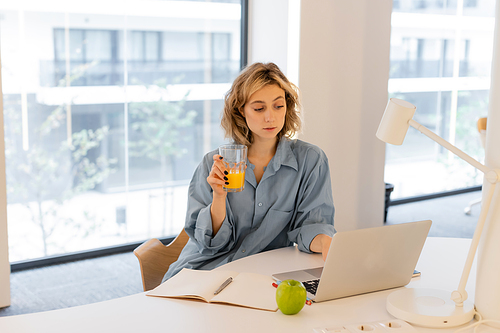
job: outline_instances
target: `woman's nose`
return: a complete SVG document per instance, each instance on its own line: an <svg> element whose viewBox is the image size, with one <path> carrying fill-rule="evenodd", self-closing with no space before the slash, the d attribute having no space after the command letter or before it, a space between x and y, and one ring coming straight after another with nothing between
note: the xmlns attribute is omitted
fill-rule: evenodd
<svg viewBox="0 0 500 333"><path fill-rule="evenodd" d="M268 122L272 122L274 119L274 115L272 111L268 109L265 113L265 121Z"/></svg>

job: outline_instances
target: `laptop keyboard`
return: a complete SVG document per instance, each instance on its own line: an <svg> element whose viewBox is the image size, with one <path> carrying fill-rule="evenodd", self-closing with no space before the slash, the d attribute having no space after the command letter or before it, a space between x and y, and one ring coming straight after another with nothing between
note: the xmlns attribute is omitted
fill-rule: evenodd
<svg viewBox="0 0 500 333"><path fill-rule="evenodd" d="M317 280L304 281L303 284L307 291L313 295L315 295L317 290L317 288L319 284L319 279L315 279Z"/></svg>

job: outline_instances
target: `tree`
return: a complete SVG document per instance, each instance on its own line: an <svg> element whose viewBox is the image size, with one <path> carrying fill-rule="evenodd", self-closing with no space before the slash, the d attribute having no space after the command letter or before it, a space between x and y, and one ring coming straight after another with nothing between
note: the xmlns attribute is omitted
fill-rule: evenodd
<svg viewBox="0 0 500 333"><path fill-rule="evenodd" d="M180 142L186 138L182 135L182 129L192 126L197 113L193 110L185 111L185 104L189 91L180 101L170 102L165 97L169 92L169 87L166 80L158 80L152 85L147 87L148 91L155 92L160 96L159 100L151 102L143 102L131 103L129 109L132 121L131 126L132 130L136 132L138 139L129 143L130 151L130 156L144 156L152 160L160 161L160 178L164 195L166 197L167 181L173 179L173 158L182 156L187 153L186 149L181 148ZM163 234L165 234L166 214L166 206L164 203L163 208Z"/></svg>
<svg viewBox="0 0 500 333"><path fill-rule="evenodd" d="M87 211L78 219L63 216L59 213L62 206L72 198L79 194L93 189L105 179L113 170L113 165L117 162L100 155L95 161L91 161L87 156L90 150L99 148L102 141L108 133L108 127L104 126L95 130L85 129L72 134L70 139L59 140L54 146L54 141L57 133L65 123L66 105L57 106L34 131L34 135L30 139L30 145L28 151L23 151L17 138L21 137L21 123L19 114L14 104L7 104L4 111L5 123L5 135L7 174L7 187L10 201L19 201L29 210L32 222L36 224L40 229L43 246L43 252L46 257L49 253L50 237L62 224L76 231L83 232L83 238L96 229L95 220L92 225L92 216Z"/></svg>

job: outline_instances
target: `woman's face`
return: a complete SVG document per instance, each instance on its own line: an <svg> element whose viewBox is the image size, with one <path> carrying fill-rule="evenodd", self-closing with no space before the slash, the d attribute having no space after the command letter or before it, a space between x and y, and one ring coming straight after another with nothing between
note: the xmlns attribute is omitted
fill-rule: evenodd
<svg viewBox="0 0 500 333"><path fill-rule="evenodd" d="M262 88L251 95L248 100L243 109L243 115L249 128L253 134L255 140L265 140L274 139L284 126L286 109L285 91L276 85L267 85Z"/></svg>

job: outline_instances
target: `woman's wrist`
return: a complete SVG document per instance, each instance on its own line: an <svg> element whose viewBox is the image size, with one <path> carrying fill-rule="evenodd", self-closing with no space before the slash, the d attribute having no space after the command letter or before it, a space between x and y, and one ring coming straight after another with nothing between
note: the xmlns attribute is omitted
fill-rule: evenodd
<svg viewBox="0 0 500 333"><path fill-rule="evenodd" d="M225 201L225 200L227 196L227 192L224 191L221 195L221 193L218 193L214 191L213 194L213 200L222 201L226 202Z"/></svg>
<svg viewBox="0 0 500 333"><path fill-rule="evenodd" d="M321 253L322 249L322 246L325 234L319 234L315 236L311 242L310 246L310 250L313 252L317 253Z"/></svg>
<svg viewBox="0 0 500 333"><path fill-rule="evenodd" d="M222 195L213 192L213 198L211 208L210 210L211 214L212 222L213 236L215 236L220 228L226 216L226 197L227 193L226 192Z"/></svg>
<svg viewBox="0 0 500 333"><path fill-rule="evenodd" d="M310 250L313 252L318 253L323 253L328 251L331 241L331 237L325 234L317 234L319 235L315 236L311 242L310 246Z"/></svg>

